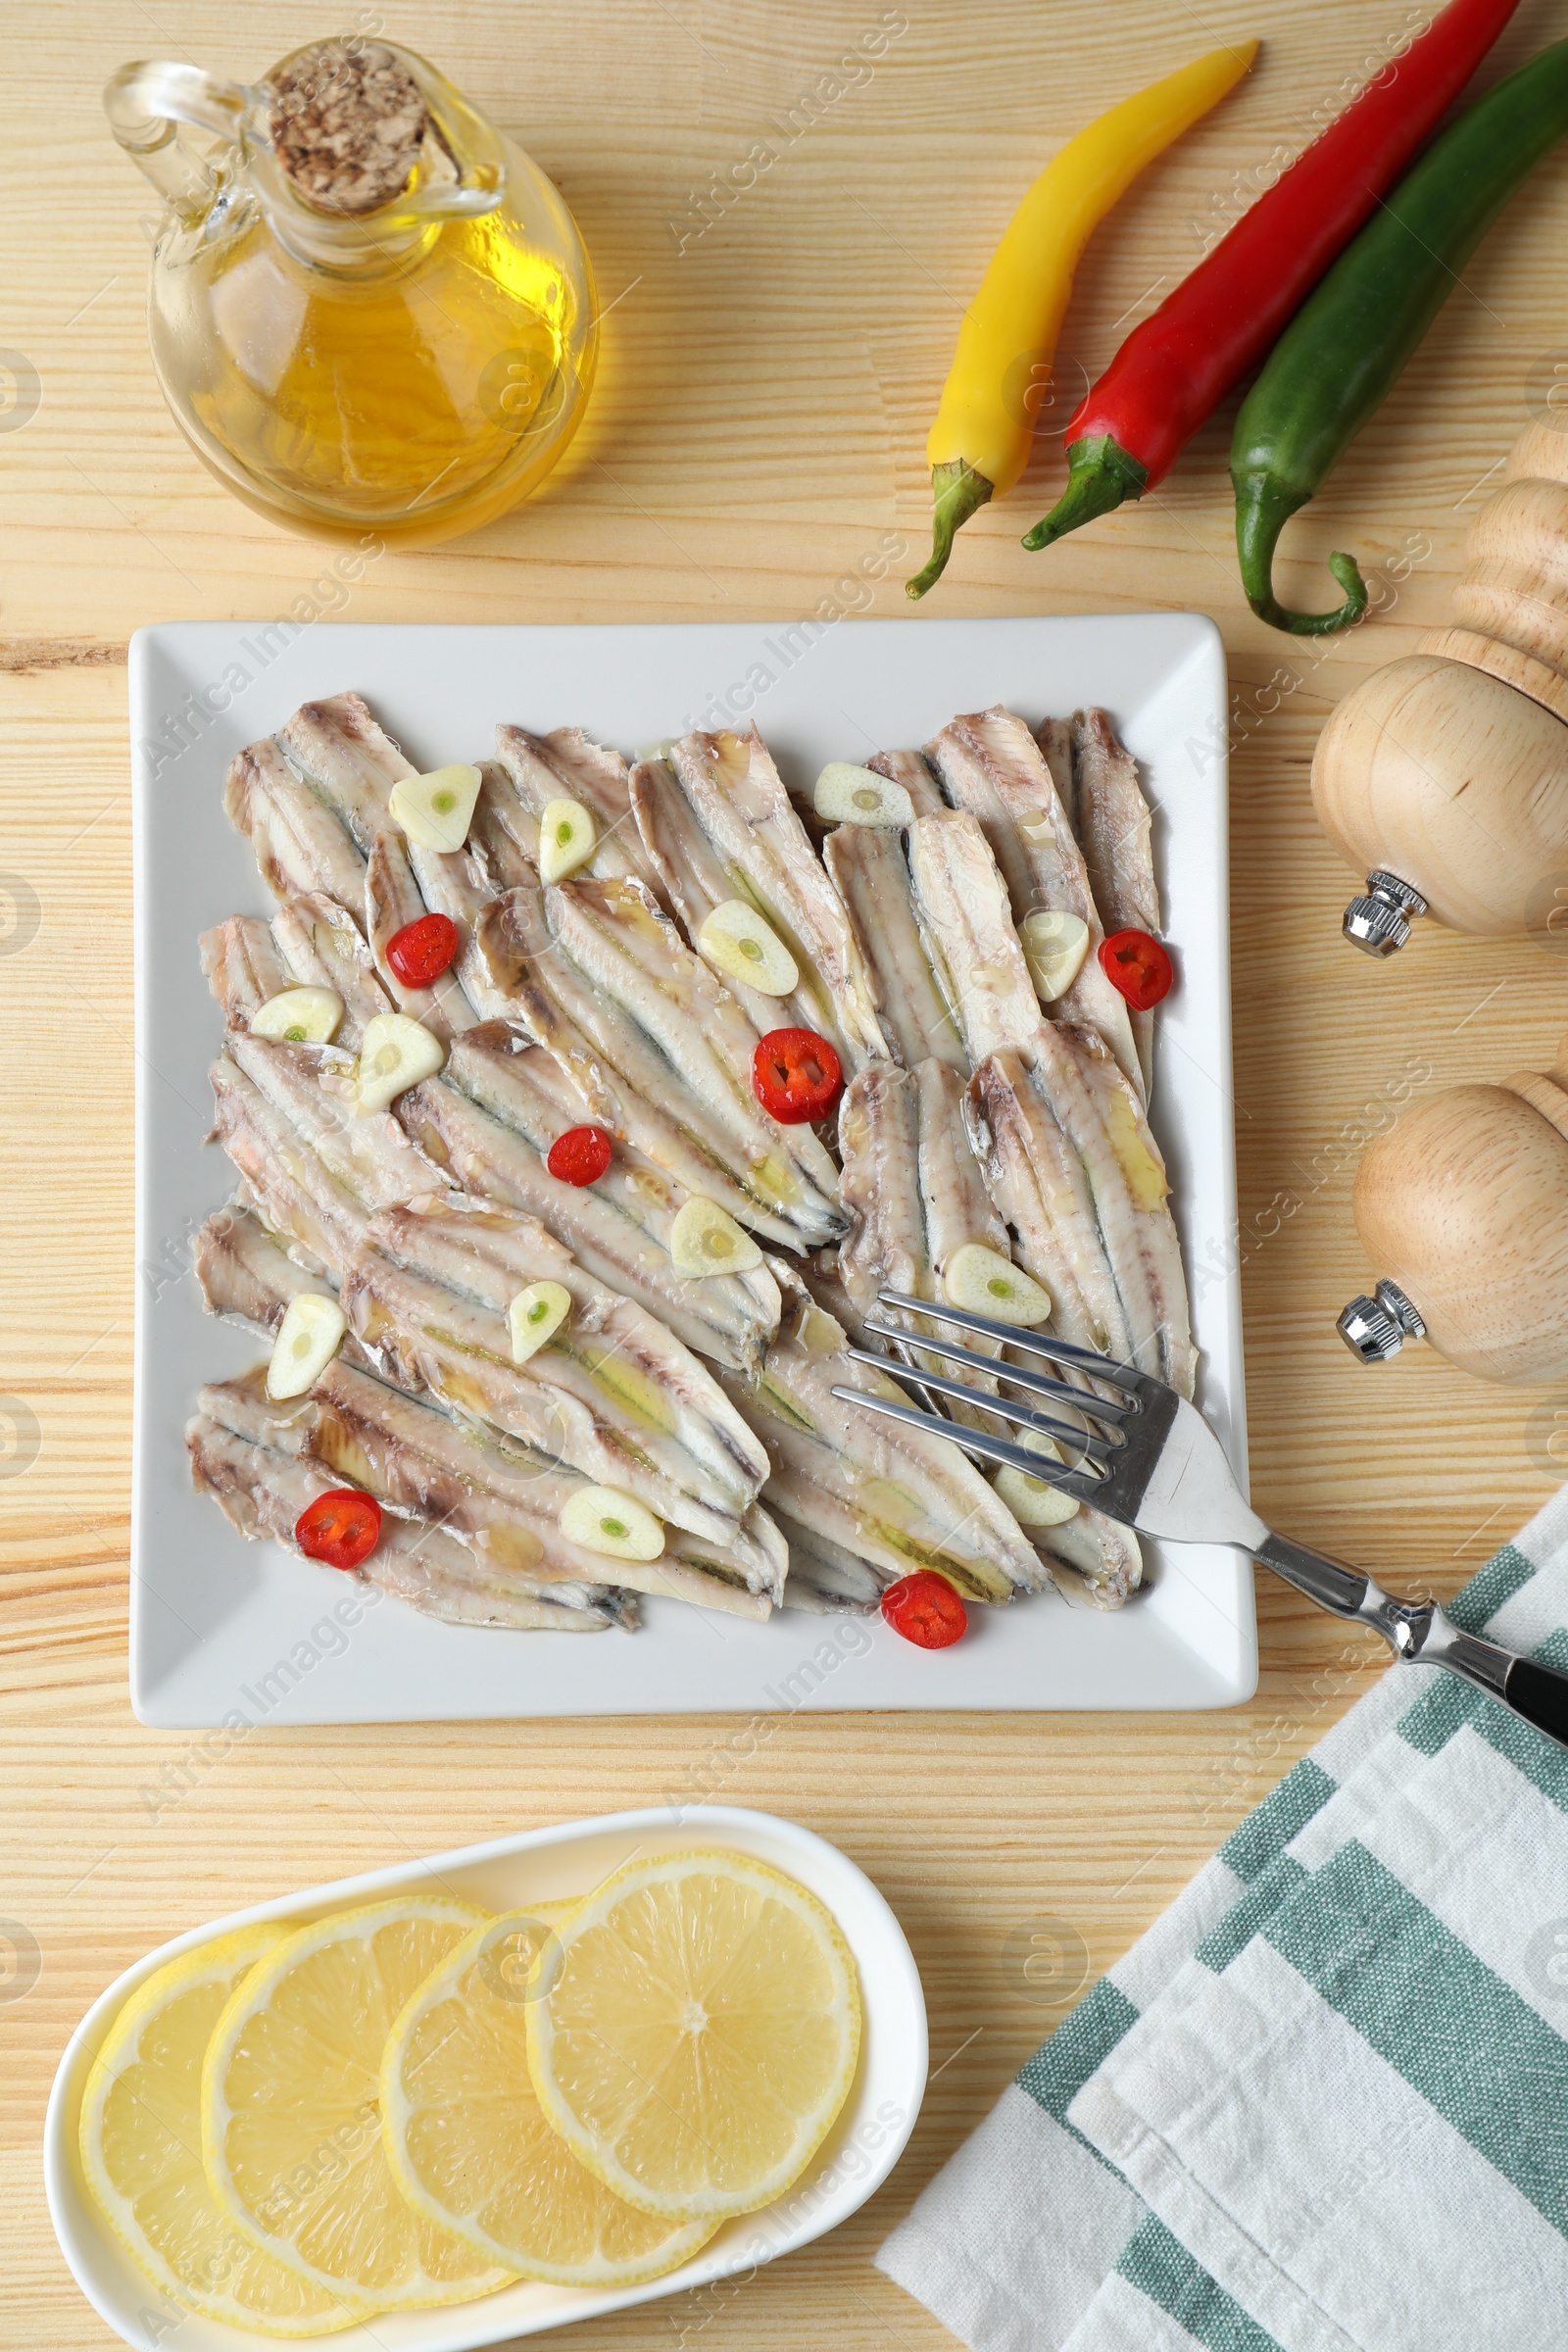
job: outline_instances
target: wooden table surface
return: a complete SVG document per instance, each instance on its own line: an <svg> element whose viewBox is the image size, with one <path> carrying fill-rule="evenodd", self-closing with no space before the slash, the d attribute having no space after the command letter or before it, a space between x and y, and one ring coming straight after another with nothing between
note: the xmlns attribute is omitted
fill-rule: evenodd
<svg viewBox="0 0 1568 2352"><path fill-rule="evenodd" d="M200 467L163 409L143 330L151 197L104 128L99 86L127 58L177 55L241 79L339 22L295 1L228 11L208 0L11 0L6 26L12 99L0 211L1 358L15 386L0 424L0 1402L18 1433L0 1463L0 1927L20 1956L0 1969L0 2305L8 2340L44 2352L112 2340L66 2274L45 2212L38 2150L47 2086L72 2025L107 1981L152 1943L208 1917L322 1879L548 1821L655 1800L728 1732L723 1718L259 1732L162 1809L145 1795L188 1742L136 1726L124 1685L134 1254L126 637L149 620L284 613L321 570L321 551L242 511ZM922 445L961 308L1016 197L1064 137L1130 88L1226 37L1265 36L1251 81L1141 182L1092 247L1061 340L1065 381L1108 354L1417 11L1396 0L912 0L850 11L824 0L390 0L354 20L429 54L559 180L586 235L609 312L601 377L583 432L539 498L466 543L378 561L341 615L356 620L778 618L808 613L887 532L920 549L929 514ZM1375 970L1338 937L1349 878L1315 830L1306 786L1313 740L1337 697L1444 617L1465 528L1567 341L1568 154L1547 165L1487 240L1413 367L1291 540L1286 591L1327 602L1326 551L1351 546L1383 578L1378 617L1322 647L1274 636L1249 615L1234 578L1224 415L1156 494L1038 557L1017 543L1062 478L1058 439L1045 439L1020 489L966 529L933 614L1202 609L1219 619L1231 660L1237 1128L1253 1494L1263 1513L1308 1542L1375 1562L1411 1590L1448 1592L1548 1494L1568 1460L1568 1394L1484 1389L1417 1348L1374 1374L1344 1352L1333 1316L1366 1276L1348 1212L1356 1152L1414 1091L1549 1060L1568 1016L1568 967L1533 948L1485 946L1428 929L1391 967ZM945 2333L870 2266L879 2239L1061 2013L1074 1982L1032 1988L1006 1952L1013 1930L1044 1915L1066 1922L1096 1973L1121 1954L1251 1804L1380 1671L1381 1651L1260 1582L1261 1682L1252 1703L1212 1716L790 1716L725 1793L810 1823L869 1870L909 1933L930 2002L934 2079L911 2147L883 2192L845 2229L729 2294L696 2294L577 2330L573 2352L700 2340L708 2347L938 2346ZM694 193L760 137L779 152L767 174L696 238ZM1568 32L1568 0L1524 0L1484 79ZM872 70L834 76L836 61L879 24L891 36ZM906 614L898 564L870 609Z"/></svg>

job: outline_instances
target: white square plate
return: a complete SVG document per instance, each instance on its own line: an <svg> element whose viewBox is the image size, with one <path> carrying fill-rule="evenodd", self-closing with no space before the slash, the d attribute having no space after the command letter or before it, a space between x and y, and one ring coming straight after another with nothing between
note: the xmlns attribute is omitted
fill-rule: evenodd
<svg viewBox="0 0 1568 2352"><path fill-rule="evenodd" d="M787 778L809 780L823 761L924 741L955 713L1004 702L1032 721L1093 703L1109 709L1156 805L1156 856L1180 983L1160 1013L1152 1122L1166 1155L1193 1291L1200 1400L1245 1474L1242 1339L1234 1261L1235 1191L1230 1042L1225 662L1217 630L1200 614L1101 617L556 627L182 623L138 632L129 659L135 802L138 1283L130 1665L132 1702L144 1723L185 1726L813 1708L1208 1708L1241 1702L1256 1685L1251 1567L1231 1548L1148 1545L1148 1586L1124 1611L1106 1616L1046 1595L1004 1610L973 1609L966 1640L941 1653L919 1652L880 1623L779 1612L764 1626L655 1599L637 1635L510 1634L440 1626L270 1544L248 1544L191 1488L182 1432L200 1385L257 1361L257 1341L206 1318L190 1264L191 1236L233 1187L215 1145L207 1075L220 1024L200 973L197 933L236 910L271 911L247 845L224 818L220 787L229 759L310 698L356 688L420 766L489 755L498 720L543 729L573 722L622 751L698 726L759 724Z"/></svg>
<svg viewBox="0 0 1568 2352"><path fill-rule="evenodd" d="M862 1999L862 2041L857 2076L844 2109L805 2177L772 2205L728 2224L682 2269L638 2287L598 2291L526 2281L470 2304L387 2315L320 2340L343 2352L465 2352L705 2285L792 2251L837 2226L870 2197L892 2170L913 2128L925 2089L928 2042L922 1987L906 1938L881 1893L854 1863L815 1834L786 1819L747 1809L694 1806L611 1815L538 1831L314 1888L198 1928L145 1955L98 1998L72 2038L53 2084L44 2131L46 2188L56 2232L72 2272L98 2313L140 2352L177 2344L180 2352L242 2352L266 2339L175 2309L127 2258L84 2185L78 2154L80 2103L92 2062L124 1999L156 1967L213 1936L273 1918L299 1924L401 1893L441 1893L497 1912L588 1891L630 1859L700 1846L729 1848L769 1864L812 1890L836 1918L854 1954Z"/></svg>

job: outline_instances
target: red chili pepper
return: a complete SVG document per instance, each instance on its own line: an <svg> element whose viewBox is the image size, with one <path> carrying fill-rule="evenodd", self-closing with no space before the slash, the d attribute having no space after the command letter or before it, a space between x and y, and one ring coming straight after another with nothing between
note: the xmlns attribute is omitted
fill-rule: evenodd
<svg viewBox="0 0 1568 2352"><path fill-rule="evenodd" d="M1102 940L1098 952L1100 963L1110 981L1135 1010L1149 1011L1168 995L1175 979L1171 957L1161 942L1141 929L1127 927Z"/></svg>
<svg viewBox="0 0 1568 2352"><path fill-rule="evenodd" d="M892 1629L913 1644L930 1649L947 1647L962 1637L968 1627L964 1603L951 1583L939 1573L923 1569L901 1579L885 1590L880 1602L882 1616Z"/></svg>
<svg viewBox="0 0 1568 2352"><path fill-rule="evenodd" d="M373 1551L381 1530L382 1513L377 1500L358 1490L347 1488L325 1492L306 1507L295 1523L294 1536L299 1548L309 1557L345 1571L356 1568Z"/></svg>
<svg viewBox="0 0 1568 2352"><path fill-rule="evenodd" d="M409 988L425 989L452 963L459 950L460 937L456 923L444 913L430 912L402 927L386 945L386 960L399 981Z"/></svg>
<svg viewBox="0 0 1568 2352"><path fill-rule="evenodd" d="M760 1039L753 1057L753 1090L762 1108L780 1124L814 1123L830 1115L842 1089L842 1068L837 1053L829 1041L806 1027L788 1027L770 1031Z"/></svg>
<svg viewBox="0 0 1568 2352"><path fill-rule="evenodd" d="M593 1184L608 1171L612 1157L612 1138L602 1128L589 1123L566 1131L551 1146L546 1162L548 1170L557 1179L580 1188Z"/></svg>
<svg viewBox="0 0 1568 2352"><path fill-rule="evenodd" d="M1300 304L1408 165L1512 16L1518 0L1452 0L1403 55L1379 72L1339 118L1276 181L1149 318L1133 329L1065 429L1070 482L1055 508L1024 537L1025 547L1040 548L1161 481L1184 447L1240 380L1263 358Z"/></svg>

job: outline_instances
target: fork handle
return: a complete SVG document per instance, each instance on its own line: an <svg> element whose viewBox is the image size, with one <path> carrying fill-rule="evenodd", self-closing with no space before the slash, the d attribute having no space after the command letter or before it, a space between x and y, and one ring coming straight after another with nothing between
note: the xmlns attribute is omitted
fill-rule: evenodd
<svg viewBox="0 0 1568 2352"><path fill-rule="evenodd" d="M1362 1617L1369 1590L1377 1590L1365 1574L1271 1532L1252 1547L1254 1557L1321 1606L1337 1614L1349 1617Z"/></svg>
<svg viewBox="0 0 1568 2352"><path fill-rule="evenodd" d="M1338 1615L1365 1623L1382 1635L1398 1662L1432 1664L1446 1668L1500 1700L1521 1718L1557 1742L1568 1747L1568 1677L1461 1629L1435 1603L1397 1601L1366 1574L1269 1532L1252 1548L1256 1558L1320 1605Z"/></svg>
<svg viewBox="0 0 1568 2352"><path fill-rule="evenodd" d="M1501 1695L1512 1710L1554 1740L1568 1747L1568 1678L1534 1661L1520 1657L1513 1660L1507 1671Z"/></svg>

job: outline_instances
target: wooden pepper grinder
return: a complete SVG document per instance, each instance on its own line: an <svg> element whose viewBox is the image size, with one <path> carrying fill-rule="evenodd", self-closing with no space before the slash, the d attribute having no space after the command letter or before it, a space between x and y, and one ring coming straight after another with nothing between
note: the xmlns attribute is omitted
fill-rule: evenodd
<svg viewBox="0 0 1568 2352"><path fill-rule="evenodd" d="M1352 1206L1358 1234L1373 1264L1387 1270L1371 1296L1353 1299L1339 1318L1339 1332L1363 1362L1382 1361L1396 1352L1407 1336L1424 1337L1455 1366L1505 1383L1568 1379L1568 1042L1564 1038L1554 1070L1455 1087L1413 1106L1364 1153L1355 1178Z"/></svg>
<svg viewBox="0 0 1568 2352"><path fill-rule="evenodd" d="M1386 957L1406 943L1412 917L1426 912L1449 928L1488 937L1538 933L1568 920L1568 432L1538 422L1524 432L1507 461L1501 484L1473 523L1455 598L1456 625L1429 635L1417 654L1396 660L1371 675L1337 707L1316 746L1311 786L1319 821L1348 863L1367 874L1366 893L1351 900L1344 919L1345 936L1373 956Z"/></svg>

